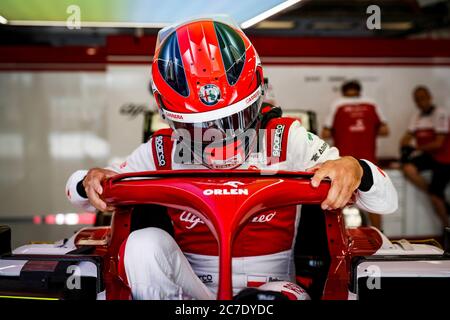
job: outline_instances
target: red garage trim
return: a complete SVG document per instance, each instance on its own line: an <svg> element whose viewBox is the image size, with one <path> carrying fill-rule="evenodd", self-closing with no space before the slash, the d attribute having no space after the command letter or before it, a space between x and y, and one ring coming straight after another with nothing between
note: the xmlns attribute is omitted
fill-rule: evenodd
<svg viewBox="0 0 450 320"><path fill-rule="evenodd" d="M270 37L250 36L265 65L307 65L320 66L324 65L355 66L450 66L450 40L410 39L334 38L312 38ZM142 64L149 65L155 48L156 36L136 37L124 35L107 37L106 47L58 47L36 46L0 46L0 70L61 71L105 71L108 64Z"/></svg>
<svg viewBox="0 0 450 320"><path fill-rule="evenodd" d="M31 63L43 63L47 62L56 63L69 63L73 62L82 63L101 63L105 62L106 55L106 51L104 47L65 46L65 47L33 46L0 46L0 62Z"/></svg>
<svg viewBox="0 0 450 320"><path fill-rule="evenodd" d="M59 47L37 46L0 46L0 70L7 71L89 71L106 71L106 51L104 47Z"/></svg>
<svg viewBox="0 0 450 320"><path fill-rule="evenodd" d="M153 55L155 50L157 36L152 36L134 37L126 35L118 35L116 36L111 36L107 37L106 45L107 53L108 55L113 56L127 55L130 56L142 56Z"/></svg>
<svg viewBox="0 0 450 320"><path fill-rule="evenodd" d="M287 37L272 37L250 36L250 39L256 48L261 57L267 56L274 57L450 57L450 40L412 39L388 39L366 38L309 38ZM137 38L129 36L111 36L107 38L107 55L152 55L154 51L156 42L156 36L146 36L141 38Z"/></svg>
<svg viewBox="0 0 450 320"><path fill-rule="evenodd" d="M69 63L0 63L0 71L54 71L63 72L67 71L76 72L87 71L104 72L106 69L106 64L91 64Z"/></svg>
<svg viewBox="0 0 450 320"><path fill-rule="evenodd" d="M450 40L410 39L390 39L356 38L292 38L288 37L284 38L268 37L250 37L260 56L283 57L450 57Z"/></svg>
<svg viewBox="0 0 450 320"><path fill-rule="evenodd" d="M394 66L392 67L401 66L450 66L450 58L436 57L422 57L418 58L404 57L370 57L366 58L362 57L355 57L351 58L347 57L263 57L261 58L263 65L297 65L320 66L328 65L341 66Z"/></svg>
<svg viewBox="0 0 450 320"><path fill-rule="evenodd" d="M325 65L348 66L450 66L450 40L410 39L385 39L363 38L309 38L287 37L271 37L249 36L256 48L264 65L304 65L321 66ZM135 38L128 36L109 36L107 40L107 58L108 64L150 64L156 43L156 36L147 36L140 38Z"/></svg>
<svg viewBox="0 0 450 320"><path fill-rule="evenodd" d="M328 65L335 66L390 66L394 67L403 66L450 66L450 57L423 57L419 58L401 57L397 58L383 57L372 57L366 58L356 57L352 58L346 57L266 57L262 56L261 60L264 66L271 65L296 65L319 66L324 66ZM152 61L153 56L107 56L107 63L110 65L150 65Z"/></svg>

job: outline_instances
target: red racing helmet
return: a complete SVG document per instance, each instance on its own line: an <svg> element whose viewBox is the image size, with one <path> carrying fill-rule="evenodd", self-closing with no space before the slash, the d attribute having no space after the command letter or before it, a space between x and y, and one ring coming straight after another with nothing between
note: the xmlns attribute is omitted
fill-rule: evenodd
<svg viewBox="0 0 450 320"><path fill-rule="evenodd" d="M201 155L196 152L196 159L201 158L202 163L211 168L230 168L237 167L245 161L256 140L256 136L247 134L251 128L255 133L259 127L259 116L264 94L264 79L259 56L249 40L237 26L216 18L206 18L189 21L162 29L159 34L152 66L153 92L162 116L176 133L183 131L183 142L202 146L190 150L201 150Z"/></svg>

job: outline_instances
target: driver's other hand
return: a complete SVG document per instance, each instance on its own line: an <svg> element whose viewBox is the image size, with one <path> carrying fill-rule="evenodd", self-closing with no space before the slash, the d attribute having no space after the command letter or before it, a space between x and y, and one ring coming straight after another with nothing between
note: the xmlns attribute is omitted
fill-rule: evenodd
<svg viewBox="0 0 450 320"><path fill-rule="evenodd" d="M317 188L322 180L326 178L331 179L331 186L326 199L322 202L321 207L324 210L330 210L342 208L349 202L355 190L359 187L363 173L363 170L357 159L350 157L343 157L336 160L330 160L313 167L307 170L315 173L311 180L311 185L315 188Z"/></svg>
<svg viewBox="0 0 450 320"><path fill-rule="evenodd" d="M113 209L112 207L108 207L104 201L99 197L103 193L103 189L101 185L102 181L115 175L118 173L111 170L100 168L94 168L89 170L86 176L83 181L83 185L84 187L90 203L93 206L97 209L103 212L106 211L112 211Z"/></svg>

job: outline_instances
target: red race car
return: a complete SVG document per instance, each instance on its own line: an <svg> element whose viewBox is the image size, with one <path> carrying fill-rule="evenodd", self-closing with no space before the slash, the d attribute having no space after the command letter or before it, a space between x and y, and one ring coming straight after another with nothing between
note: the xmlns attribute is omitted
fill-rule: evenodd
<svg viewBox="0 0 450 320"><path fill-rule="evenodd" d="M249 220L260 212L285 206L303 204L295 250L297 281L308 293L312 299L387 299L391 296L413 294L419 290L434 295L450 286L450 258L448 247L450 230L446 230L446 250L427 244L414 244L404 240L392 243L379 230L370 227L346 228L342 211L322 211L319 205L326 197L331 183L324 181L317 189L310 186L311 173L297 172L268 172L254 170L212 171L195 171L162 171L122 174L105 181L103 197L106 202L116 208L110 226L84 228L68 240L49 245L36 244L19 247L11 253L8 245L11 231L7 228L0 229L0 297L6 298L55 299L131 299L131 291L121 277L124 271L120 255L121 245L131 232L143 227L145 218L166 207L188 210L199 216L210 229L217 240L220 254L220 273L218 299L232 299L232 280L231 249L235 238Z"/></svg>

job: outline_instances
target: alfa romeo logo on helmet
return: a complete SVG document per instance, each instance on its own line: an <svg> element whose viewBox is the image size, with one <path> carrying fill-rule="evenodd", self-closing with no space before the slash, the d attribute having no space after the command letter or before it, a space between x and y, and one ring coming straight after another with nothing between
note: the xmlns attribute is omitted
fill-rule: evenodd
<svg viewBox="0 0 450 320"><path fill-rule="evenodd" d="M219 89L216 85L212 84L208 84L203 86L202 86L199 91L199 96L201 101L205 104L209 106L216 104L220 98L221 93Z"/></svg>

